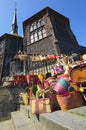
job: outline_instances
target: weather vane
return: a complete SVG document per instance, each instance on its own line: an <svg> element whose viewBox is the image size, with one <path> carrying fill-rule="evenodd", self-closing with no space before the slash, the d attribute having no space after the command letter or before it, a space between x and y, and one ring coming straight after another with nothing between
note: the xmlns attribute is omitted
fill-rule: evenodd
<svg viewBox="0 0 86 130"><path fill-rule="evenodd" d="M17 9L17 1L15 1L15 9Z"/></svg>

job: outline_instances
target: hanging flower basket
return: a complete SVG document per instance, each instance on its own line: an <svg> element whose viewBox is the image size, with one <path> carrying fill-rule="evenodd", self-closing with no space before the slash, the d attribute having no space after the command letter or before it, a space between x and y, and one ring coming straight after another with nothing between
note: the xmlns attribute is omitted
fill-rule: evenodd
<svg viewBox="0 0 86 130"><path fill-rule="evenodd" d="M26 61L28 57L27 54L18 54L19 59L23 61Z"/></svg>

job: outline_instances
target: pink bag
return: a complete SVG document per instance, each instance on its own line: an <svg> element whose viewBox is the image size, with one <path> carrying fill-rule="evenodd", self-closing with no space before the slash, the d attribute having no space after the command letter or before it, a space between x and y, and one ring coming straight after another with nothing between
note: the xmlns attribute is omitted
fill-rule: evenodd
<svg viewBox="0 0 86 130"><path fill-rule="evenodd" d="M61 78L56 84L54 88L52 89L55 91L59 94L63 94L68 92L68 89L69 85L70 85L68 81L63 78Z"/></svg>
<svg viewBox="0 0 86 130"><path fill-rule="evenodd" d="M26 75L26 79L28 84L33 85L33 84L37 84L38 80L39 80L37 75L28 75L30 74Z"/></svg>
<svg viewBox="0 0 86 130"><path fill-rule="evenodd" d="M63 66L56 66L51 69L53 69L55 74L63 74L64 73Z"/></svg>
<svg viewBox="0 0 86 130"><path fill-rule="evenodd" d="M49 77L47 80L50 85L51 86L55 86L56 84L56 78L52 77Z"/></svg>

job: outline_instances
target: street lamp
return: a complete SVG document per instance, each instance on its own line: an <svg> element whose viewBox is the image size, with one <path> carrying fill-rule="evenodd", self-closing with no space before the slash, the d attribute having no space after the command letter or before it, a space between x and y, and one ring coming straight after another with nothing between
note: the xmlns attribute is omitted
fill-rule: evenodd
<svg viewBox="0 0 86 130"><path fill-rule="evenodd" d="M26 61L28 57L28 56L25 52L21 52L19 49L18 55L19 59L24 62L23 71L24 76L26 73Z"/></svg>

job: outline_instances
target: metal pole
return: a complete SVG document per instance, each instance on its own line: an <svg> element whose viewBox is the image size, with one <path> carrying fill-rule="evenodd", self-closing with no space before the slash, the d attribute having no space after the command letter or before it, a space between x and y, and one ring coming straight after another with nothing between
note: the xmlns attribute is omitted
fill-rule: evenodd
<svg viewBox="0 0 86 130"><path fill-rule="evenodd" d="M24 75L26 75L26 61L24 61L23 72Z"/></svg>

